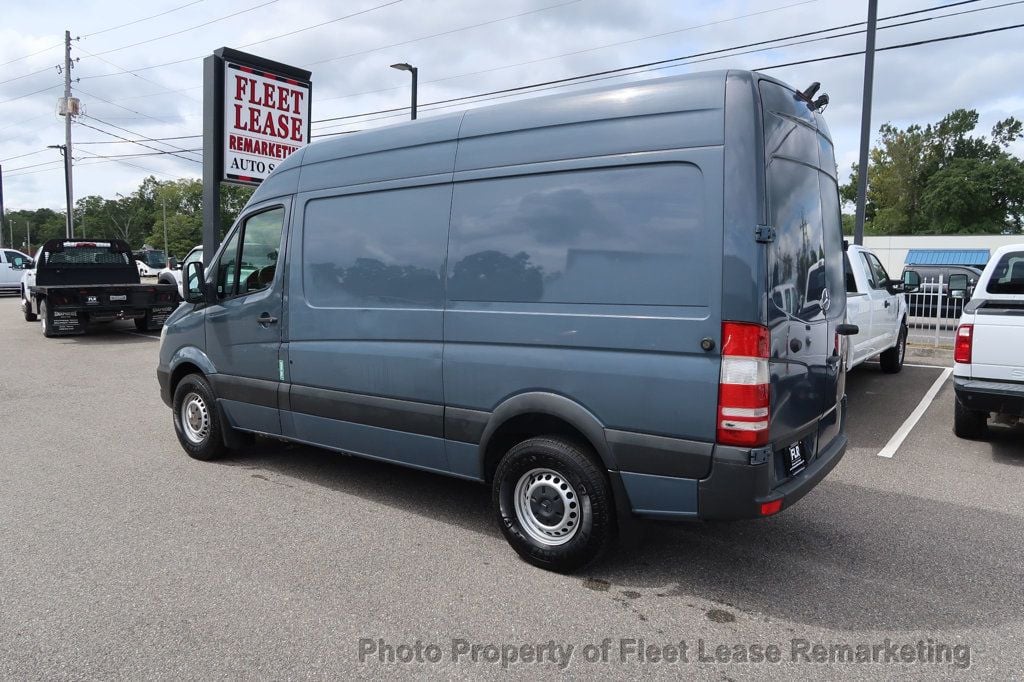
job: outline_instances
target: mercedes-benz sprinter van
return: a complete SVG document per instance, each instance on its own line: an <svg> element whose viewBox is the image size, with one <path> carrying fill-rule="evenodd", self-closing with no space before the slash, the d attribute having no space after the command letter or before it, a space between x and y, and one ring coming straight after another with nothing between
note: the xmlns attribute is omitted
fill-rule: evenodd
<svg viewBox="0 0 1024 682"><path fill-rule="evenodd" d="M686 520L764 517L793 505L837 464L845 450L844 271L836 166L828 129L808 96L757 72L720 71L557 94L411 122L313 143L289 156L256 191L216 254L184 272L186 300L164 326L157 374L182 448L197 459L213 459L254 433L479 481L491 485L495 518L510 543L529 563L569 571L601 554L633 517Z"/></svg>

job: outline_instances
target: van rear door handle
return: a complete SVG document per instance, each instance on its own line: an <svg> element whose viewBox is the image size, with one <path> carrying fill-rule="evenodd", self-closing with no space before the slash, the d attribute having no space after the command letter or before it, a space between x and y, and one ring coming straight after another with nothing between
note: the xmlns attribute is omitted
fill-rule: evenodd
<svg viewBox="0 0 1024 682"><path fill-rule="evenodd" d="M265 328L272 324L278 323L278 318L270 315L270 314L265 312L256 320L260 326Z"/></svg>

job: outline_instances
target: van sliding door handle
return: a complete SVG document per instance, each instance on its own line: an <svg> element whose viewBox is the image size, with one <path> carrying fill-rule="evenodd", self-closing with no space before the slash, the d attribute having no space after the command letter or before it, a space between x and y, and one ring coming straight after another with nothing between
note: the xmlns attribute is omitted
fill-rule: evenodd
<svg viewBox="0 0 1024 682"><path fill-rule="evenodd" d="M265 328L272 324L278 323L278 318L270 315L268 313L264 313L256 320L260 326Z"/></svg>

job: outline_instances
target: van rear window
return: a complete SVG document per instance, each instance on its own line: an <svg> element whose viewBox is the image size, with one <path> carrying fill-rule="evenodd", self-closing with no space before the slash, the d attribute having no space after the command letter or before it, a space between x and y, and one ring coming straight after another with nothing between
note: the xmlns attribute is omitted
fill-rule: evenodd
<svg viewBox="0 0 1024 682"><path fill-rule="evenodd" d="M1003 255L993 271L986 288L987 292L993 294L1024 294L1024 252L1011 252Z"/></svg>

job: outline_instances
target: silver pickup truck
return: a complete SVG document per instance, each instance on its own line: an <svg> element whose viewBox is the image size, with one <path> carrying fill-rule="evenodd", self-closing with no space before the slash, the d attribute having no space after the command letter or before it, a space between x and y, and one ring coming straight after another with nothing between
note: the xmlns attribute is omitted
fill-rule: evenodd
<svg viewBox="0 0 1024 682"><path fill-rule="evenodd" d="M975 289L973 298L965 307L956 333L954 356L955 363L954 374L955 402L954 431L958 437L974 439L986 436L989 419L1012 426L1024 418L1024 285L1024 243L1002 247L998 249L986 267ZM950 277L949 288L953 297L965 297L968 286L967 276L954 274Z"/></svg>

